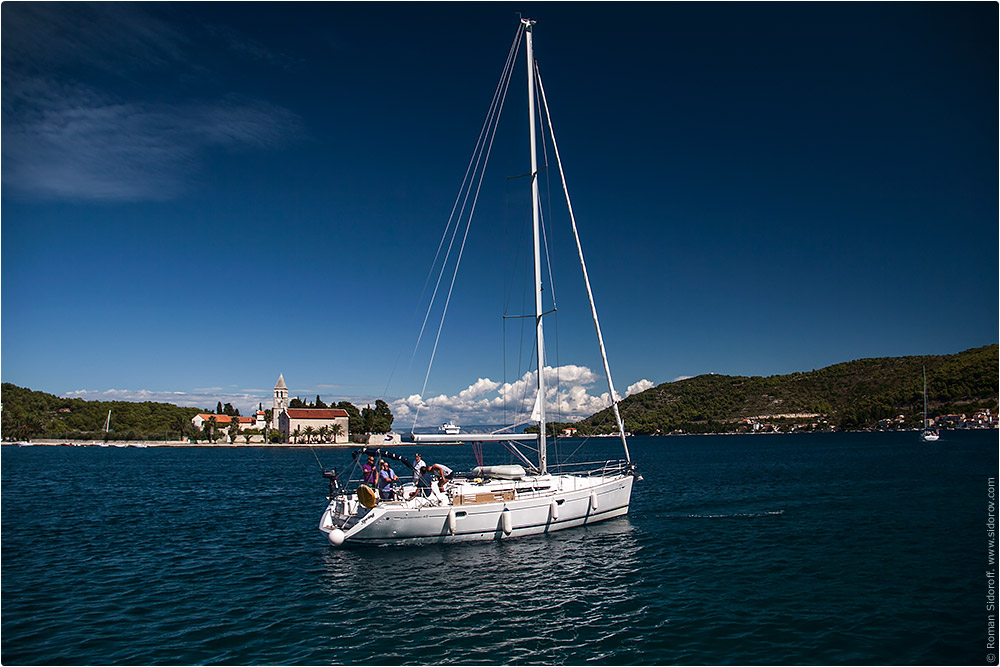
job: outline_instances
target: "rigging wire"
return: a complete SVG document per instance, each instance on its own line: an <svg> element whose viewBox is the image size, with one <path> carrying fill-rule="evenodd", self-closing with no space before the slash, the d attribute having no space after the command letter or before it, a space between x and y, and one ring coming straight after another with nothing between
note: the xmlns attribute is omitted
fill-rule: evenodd
<svg viewBox="0 0 1000 667"><path fill-rule="evenodd" d="M433 274L449 231L455 218L455 213L470 176L470 172L474 174L473 166L477 161L477 152L481 152L481 144L490 124L489 120L493 116L501 88L505 88L504 79L509 83L510 76L507 72L512 69L512 62L516 56L523 34L523 24L517 31L508 53L507 60L493 95L486 119L484 122L455 200L420 294L417 304L422 302ZM410 357L408 371L412 366L440 285L440 281L449 258L451 249L459 224L455 220L455 228L440 270L437 281ZM401 346L383 393L383 399L386 395L402 354Z"/></svg>
<svg viewBox="0 0 1000 667"><path fill-rule="evenodd" d="M549 250L548 236L546 229L552 219L551 171L546 169L545 203L548 210L548 216L542 218L542 234L545 251L545 255L552 301L553 327L554 338L553 342L555 362L556 380L554 390L556 401L556 409L549 421L561 421L562 413L562 405L559 399L559 391L561 387L561 367L559 353L559 344L558 313L555 283L553 276L553 267ZM537 101L537 110L541 139L544 165L549 165L549 160L544 119L542 114L543 106L540 97ZM557 461L561 454L559 438L556 434L553 442ZM540 81L536 96L540 96ZM536 62L535 72L537 77L538 70Z"/></svg>
<svg viewBox="0 0 1000 667"><path fill-rule="evenodd" d="M592 317L597 337L609 390L609 396L627 461L631 461L623 422L618 405L619 401L618 395L614 388L592 291L590 284L578 231L565 177L558 151L551 116L548 109L539 68L536 61L534 69L537 79L542 100L546 108L546 116L557 164L564 193L571 225L578 252L582 272L591 308Z"/></svg>
<svg viewBox="0 0 1000 667"><path fill-rule="evenodd" d="M482 139L473 154L478 151L475 161L475 167L464 196L462 205L452 238L452 243L461 224L461 219L465 214L465 208L471 195L472 201L466 220L462 241L457 254L453 273L445 300L420 395L424 396L452 294L474 214L485 175L485 168L491 154L500 118L511 80L517 47L524 29L519 29L498 86L498 91L494 96L495 104L491 106L491 112L487 117L487 129L480 135ZM447 263L443 263L435 290L435 297ZM414 416L414 429L420 414L419 404ZM445 262L450 255L452 244L449 245ZM432 298L425 321L429 315L434 299ZM489 135L489 141L485 141L484 135ZM471 191L475 180L475 193ZM478 171L478 182L475 178ZM422 336L424 327L420 330Z"/></svg>
<svg viewBox="0 0 1000 667"><path fill-rule="evenodd" d="M321 463L318 456L313 448L310 443L309 448L309 449L312 453L317 463L321 470L325 470L325 469Z"/></svg>

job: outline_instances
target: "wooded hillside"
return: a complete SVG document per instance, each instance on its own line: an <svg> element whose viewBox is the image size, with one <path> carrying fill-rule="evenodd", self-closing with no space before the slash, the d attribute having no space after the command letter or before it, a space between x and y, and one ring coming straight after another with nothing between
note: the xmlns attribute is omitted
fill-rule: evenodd
<svg viewBox="0 0 1000 667"><path fill-rule="evenodd" d="M177 440L195 430L190 420L203 410L197 408L179 407L169 403L114 401L88 401L76 398L64 398L42 392L20 387L10 383L0 385L2 406L2 437L6 440L21 440L35 437L92 440L105 440L104 425L111 410L111 429L107 439L118 440Z"/></svg>
<svg viewBox="0 0 1000 667"><path fill-rule="evenodd" d="M986 407L996 412L998 388L998 345L993 344L952 355L873 358L838 364L814 371L764 377L743 377L710 374L663 384L625 399L619 406L627 430L637 434L669 433L679 430L686 432L731 432L740 430L742 421L749 418L781 424L828 422L829 427L847 429L873 428L879 425L879 421L904 416L904 423L895 423L896 427L918 428L922 419L923 399L922 367L926 366L930 417L958 413L970 414ZM610 407L574 425L582 434L616 431ZM820 415L816 417L783 417L779 415Z"/></svg>

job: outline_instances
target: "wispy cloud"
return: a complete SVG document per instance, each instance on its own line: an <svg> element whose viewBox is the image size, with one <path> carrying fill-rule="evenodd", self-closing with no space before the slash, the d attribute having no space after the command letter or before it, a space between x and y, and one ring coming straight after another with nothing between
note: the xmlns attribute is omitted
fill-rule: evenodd
<svg viewBox="0 0 1000 667"><path fill-rule="evenodd" d="M197 70L200 65L186 61L184 33L163 20L130 5L111 3L105 6L25 3L3 6L3 181L6 190L36 197L75 200L160 200L174 198L193 184L211 149L264 150L280 147L301 132L301 119L288 109L263 101L221 91L215 98L150 97L155 86L130 86L127 79L162 76L167 69Z"/></svg>
<svg viewBox="0 0 1000 667"><path fill-rule="evenodd" d="M283 53L277 52L242 33L228 26L217 24L204 25L205 30L223 43L230 50L258 62L267 64L284 69L288 69L298 64L298 60Z"/></svg>
<svg viewBox="0 0 1000 667"><path fill-rule="evenodd" d="M188 392L139 389L77 390L62 394L68 398L79 398L91 401L163 402L185 407L190 407L214 409L218 402L231 404L244 415L252 414L262 402L265 409L269 407L270 399L253 393L215 391L209 388Z"/></svg>

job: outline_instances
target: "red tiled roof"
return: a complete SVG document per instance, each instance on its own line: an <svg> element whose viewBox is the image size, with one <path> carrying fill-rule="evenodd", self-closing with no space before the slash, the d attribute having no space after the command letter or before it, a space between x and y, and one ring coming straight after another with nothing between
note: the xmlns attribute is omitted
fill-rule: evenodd
<svg viewBox="0 0 1000 667"><path fill-rule="evenodd" d="M349 417L348 413L342 409L314 409L288 408L286 411L289 417L295 419L331 419L341 417Z"/></svg>
<svg viewBox="0 0 1000 667"><path fill-rule="evenodd" d="M227 424L231 423L231 417L227 415L220 415L209 413L202 413L197 416L206 421L213 417L215 418L217 424ZM240 424L249 424L254 423L254 419L250 417L244 417L240 416L238 420Z"/></svg>

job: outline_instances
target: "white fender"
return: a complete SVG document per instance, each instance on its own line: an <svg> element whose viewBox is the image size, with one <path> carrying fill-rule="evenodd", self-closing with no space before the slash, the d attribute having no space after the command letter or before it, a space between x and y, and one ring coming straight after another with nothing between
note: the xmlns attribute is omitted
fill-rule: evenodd
<svg viewBox="0 0 1000 667"><path fill-rule="evenodd" d="M510 535L512 531L512 521L511 512L505 508L501 513L501 521L502 529L505 535Z"/></svg>
<svg viewBox="0 0 1000 667"><path fill-rule="evenodd" d="M596 511L598 507L598 501L596 492L592 492L590 495L590 505L591 511Z"/></svg>
<svg viewBox="0 0 1000 667"><path fill-rule="evenodd" d="M432 504L441 505L448 505L448 500L446 494L441 490L436 482L431 483L430 496Z"/></svg>
<svg viewBox="0 0 1000 667"><path fill-rule="evenodd" d="M457 522L455 510L453 509L449 511L448 518L448 526L450 533L454 534L456 530L456 522Z"/></svg>
<svg viewBox="0 0 1000 667"><path fill-rule="evenodd" d="M336 528L328 533L328 538L332 545L338 547L342 545L345 539L345 532L338 528Z"/></svg>
<svg viewBox="0 0 1000 667"><path fill-rule="evenodd" d="M554 499L550 505L550 514L551 520L555 521L558 520L558 504Z"/></svg>

